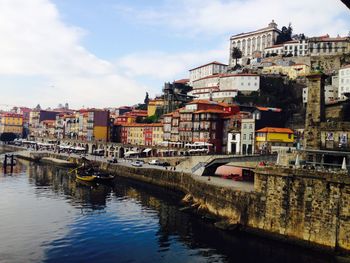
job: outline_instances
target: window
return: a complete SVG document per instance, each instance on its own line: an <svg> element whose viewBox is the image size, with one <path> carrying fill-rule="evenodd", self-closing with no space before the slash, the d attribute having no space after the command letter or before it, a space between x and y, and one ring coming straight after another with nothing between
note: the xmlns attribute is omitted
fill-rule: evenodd
<svg viewBox="0 0 350 263"><path fill-rule="evenodd" d="M243 137L244 140L246 140L246 134L244 134Z"/></svg>

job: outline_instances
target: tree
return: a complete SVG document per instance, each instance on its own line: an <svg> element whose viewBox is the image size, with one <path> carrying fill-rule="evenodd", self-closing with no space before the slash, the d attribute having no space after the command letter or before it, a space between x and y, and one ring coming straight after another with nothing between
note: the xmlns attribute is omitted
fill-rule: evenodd
<svg viewBox="0 0 350 263"><path fill-rule="evenodd" d="M278 36L276 40L276 44L279 44L292 40L292 35L293 29L291 25L291 23L289 23L288 27L284 26L282 27L281 32Z"/></svg>
<svg viewBox="0 0 350 263"><path fill-rule="evenodd" d="M235 59L235 65L237 65L237 60L240 58L242 58L242 53L240 49L236 47L234 47L231 54L232 59Z"/></svg>
<svg viewBox="0 0 350 263"><path fill-rule="evenodd" d="M145 103L148 107L149 99L149 95L147 91L146 94L144 101L144 105Z"/></svg>

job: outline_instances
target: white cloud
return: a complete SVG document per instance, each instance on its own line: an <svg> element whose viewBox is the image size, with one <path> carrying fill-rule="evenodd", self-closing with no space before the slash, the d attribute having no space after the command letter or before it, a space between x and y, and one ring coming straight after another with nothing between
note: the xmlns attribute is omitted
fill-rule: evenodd
<svg viewBox="0 0 350 263"><path fill-rule="evenodd" d="M153 8L139 10L134 8L117 6L117 10L124 14L144 23L148 23L161 26L168 26L181 32L185 32L189 35L195 35L203 37L203 34L215 35L222 34L233 34L264 27L273 19L281 26L292 22L295 33L306 33L308 36L328 33L333 35L340 34L347 34L349 30L348 24L350 20L348 10L340 1L330 0L295 0L291 1L271 0L166 0L163 5L157 8Z"/></svg>
<svg viewBox="0 0 350 263"><path fill-rule="evenodd" d="M120 59L117 63L124 72L127 75L131 77L144 76L148 76L158 80L169 81L181 78L188 78L188 70L199 65L214 61L219 61L223 63L226 63L228 59L228 43L218 47L217 49L193 52L166 53L164 52L147 52L130 54Z"/></svg>
<svg viewBox="0 0 350 263"><path fill-rule="evenodd" d="M1 87L1 100L14 103L20 102L28 104L40 102L45 105L56 106L59 102L70 101L76 108L82 105L99 107L113 105L133 103L142 98L146 87L142 86L118 73L112 63L98 58L83 47L80 42L84 33L82 29L66 25L61 20L57 8L48 0L0 0L0 34L1 38L0 45L0 77L16 76L20 78L24 76L28 78L41 78L48 82L40 81L40 88L33 88L38 82L29 83L19 86L14 80L12 88L7 82L7 87ZM12 97L14 93L21 93L21 98ZM49 88L52 84L54 87Z"/></svg>

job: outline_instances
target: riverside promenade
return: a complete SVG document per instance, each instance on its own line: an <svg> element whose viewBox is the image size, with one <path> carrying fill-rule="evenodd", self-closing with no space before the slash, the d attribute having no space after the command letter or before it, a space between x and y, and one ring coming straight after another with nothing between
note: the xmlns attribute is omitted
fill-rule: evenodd
<svg viewBox="0 0 350 263"><path fill-rule="evenodd" d="M82 154L69 153L56 153L52 151L44 150L28 150L21 147L14 147L18 149L15 155L19 158L30 159L34 159L33 156L40 156L43 162L50 163L60 166L65 166L69 167L70 158L74 158L79 159L83 157L89 160L104 163L108 163L108 160L109 159L103 156L99 156L88 154L80 155ZM237 181L230 179L226 179L215 176L200 176L191 174L192 178L197 181L200 182L215 186L235 189L236 190L246 192L254 192L254 182L247 182ZM112 166L116 166L133 167L131 163L135 160L141 160L145 162L142 166L137 169L149 169L166 170L168 169L176 173L189 173L188 169L184 169L180 166L182 165L166 167L148 164L147 162L149 159L142 160L142 158L134 159L117 159L118 163L110 163L108 164Z"/></svg>

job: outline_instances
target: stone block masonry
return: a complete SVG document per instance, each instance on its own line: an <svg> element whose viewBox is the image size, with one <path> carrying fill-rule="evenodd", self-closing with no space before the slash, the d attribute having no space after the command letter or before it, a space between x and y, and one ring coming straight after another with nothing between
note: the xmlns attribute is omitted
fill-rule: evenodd
<svg viewBox="0 0 350 263"><path fill-rule="evenodd" d="M348 175L344 173L332 174L323 172L305 170L285 169L272 169L266 168L257 170L255 185L256 193L260 195L259 219L251 217L248 226L269 232L279 234L290 238L340 251L350 251L350 179Z"/></svg>
<svg viewBox="0 0 350 263"><path fill-rule="evenodd" d="M199 204L209 212L226 219L233 224L240 224L246 230L309 246L319 247L331 250L350 253L350 178L345 174L339 174L321 173L316 171L275 168L256 169L255 192L243 192L236 189L225 187L220 187L197 181L193 175L154 169L141 169L126 167L109 167L105 169L121 176L135 179L176 190L192 195L194 202Z"/></svg>

